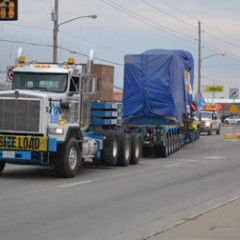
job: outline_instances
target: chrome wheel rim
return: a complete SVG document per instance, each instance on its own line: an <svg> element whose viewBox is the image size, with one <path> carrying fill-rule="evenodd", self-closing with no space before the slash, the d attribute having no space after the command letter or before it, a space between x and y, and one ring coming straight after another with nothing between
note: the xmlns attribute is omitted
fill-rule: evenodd
<svg viewBox="0 0 240 240"><path fill-rule="evenodd" d="M118 152L118 144L116 138L115 138L113 142L113 157L116 157Z"/></svg>
<svg viewBox="0 0 240 240"><path fill-rule="evenodd" d="M70 149L69 156L69 166L71 170L74 170L76 168L78 160L78 156L77 151L75 147L73 147Z"/></svg>

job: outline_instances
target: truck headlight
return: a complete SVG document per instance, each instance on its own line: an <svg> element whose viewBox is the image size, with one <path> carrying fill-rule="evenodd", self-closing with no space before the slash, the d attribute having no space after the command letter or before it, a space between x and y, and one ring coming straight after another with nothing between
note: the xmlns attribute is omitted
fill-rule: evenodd
<svg viewBox="0 0 240 240"><path fill-rule="evenodd" d="M49 133L55 135L63 135L64 131L64 129L60 128L49 128Z"/></svg>
<svg viewBox="0 0 240 240"><path fill-rule="evenodd" d="M211 123L210 121L205 121L204 124L206 127L210 127Z"/></svg>

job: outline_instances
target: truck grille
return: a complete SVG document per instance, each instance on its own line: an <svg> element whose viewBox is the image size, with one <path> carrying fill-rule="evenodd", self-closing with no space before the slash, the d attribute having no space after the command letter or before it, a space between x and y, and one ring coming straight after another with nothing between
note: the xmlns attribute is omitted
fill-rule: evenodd
<svg viewBox="0 0 240 240"><path fill-rule="evenodd" d="M18 131L31 132L39 132L40 110L40 100L33 99L29 100L13 99L0 99L0 131L15 131L20 132Z"/></svg>

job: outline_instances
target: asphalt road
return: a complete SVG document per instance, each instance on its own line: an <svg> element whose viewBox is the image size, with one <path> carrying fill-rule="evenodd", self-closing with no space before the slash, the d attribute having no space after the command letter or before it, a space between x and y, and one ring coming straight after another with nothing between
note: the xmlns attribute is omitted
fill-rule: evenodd
<svg viewBox="0 0 240 240"><path fill-rule="evenodd" d="M83 168L77 177L70 179L57 179L51 169L45 168L8 165L0 177L0 240L123 240L145 239L149 236L175 225L187 218L194 216L240 195L240 157L240 141L225 141L222 134L234 131L231 127L226 127L220 136L213 134L212 136L202 135L199 141L187 145L166 159L145 158L140 161L139 165L126 168L120 167L114 168L110 167L96 166L89 164Z"/></svg>

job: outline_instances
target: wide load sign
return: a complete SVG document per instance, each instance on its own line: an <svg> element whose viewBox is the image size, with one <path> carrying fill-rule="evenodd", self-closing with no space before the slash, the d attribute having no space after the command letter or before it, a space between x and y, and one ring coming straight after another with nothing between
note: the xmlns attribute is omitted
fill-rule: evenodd
<svg viewBox="0 0 240 240"><path fill-rule="evenodd" d="M48 138L47 137L23 136L7 135L9 136L4 135L0 135L0 149L3 150L11 150L30 151L47 151L48 142Z"/></svg>

